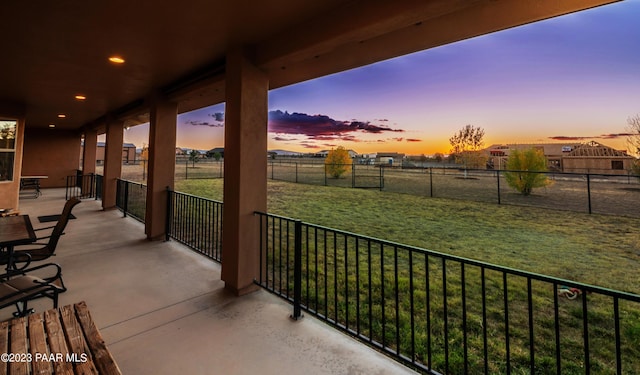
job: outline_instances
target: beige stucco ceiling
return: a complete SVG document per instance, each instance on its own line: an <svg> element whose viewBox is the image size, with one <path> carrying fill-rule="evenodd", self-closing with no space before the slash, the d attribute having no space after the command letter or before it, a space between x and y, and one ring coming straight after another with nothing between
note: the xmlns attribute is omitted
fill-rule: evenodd
<svg viewBox="0 0 640 375"><path fill-rule="evenodd" d="M27 126L45 127L52 123L62 129L80 129L84 126L99 126L107 116L122 118L133 124L146 120L146 99L159 94L180 102L179 111L187 111L224 101L225 52L232 46L244 46L254 57L255 63L269 75L271 89L287 85L486 33L612 2L605 0L311 0L212 1L208 0L156 1L105 0L89 1L56 0L52 1L2 1L0 11L3 16L2 43L3 56L0 61L0 116L26 115ZM106 60L110 55L119 55L127 60L119 67ZM76 94L87 95L85 102L74 99ZM68 115L63 120L56 117L60 112Z"/></svg>

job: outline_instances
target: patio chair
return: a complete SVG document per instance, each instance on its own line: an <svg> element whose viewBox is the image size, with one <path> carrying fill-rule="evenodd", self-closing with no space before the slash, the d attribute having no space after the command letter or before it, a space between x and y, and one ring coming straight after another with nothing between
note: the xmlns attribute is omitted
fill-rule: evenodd
<svg viewBox="0 0 640 375"><path fill-rule="evenodd" d="M46 297L53 300L53 307L57 309L58 303L58 295L67 290L63 282L61 274L61 267L54 263L48 263L28 269L20 270L12 270L0 275L0 309L14 305L17 309L13 316L24 316L34 311L28 308L28 302L37 299ZM49 268L54 268L55 274L48 276L39 276L45 271L40 271Z"/></svg>
<svg viewBox="0 0 640 375"><path fill-rule="evenodd" d="M64 230L69 220L73 208L82 201L77 198L73 197L66 202L62 212L55 226L35 229L37 231L53 229L49 236L39 237L35 241L49 240L45 243L41 242L37 242L25 245L19 245L14 247L12 261L14 268L16 263L26 263L19 269L24 269L28 267L31 262L45 260L54 255L60 236L64 234ZM7 256L0 257L0 264L6 264L9 260Z"/></svg>

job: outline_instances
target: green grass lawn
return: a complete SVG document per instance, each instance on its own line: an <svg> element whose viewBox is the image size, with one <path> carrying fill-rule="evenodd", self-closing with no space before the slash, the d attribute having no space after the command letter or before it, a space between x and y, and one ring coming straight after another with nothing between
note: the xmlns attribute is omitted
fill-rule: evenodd
<svg viewBox="0 0 640 375"><path fill-rule="evenodd" d="M336 188L270 181L268 185L268 212L338 229L519 269L634 293L640 293L640 273L635 272L640 266L640 219L605 215L592 215L565 211L491 204L466 201L423 197L372 190ZM222 179L209 180L184 180L176 182L175 190L222 201Z"/></svg>
<svg viewBox="0 0 640 375"><path fill-rule="evenodd" d="M271 181L268 186L268 212L301 220L306 222L432 250L542 274L634 293L640 293L640 278L635 271L640 260L639 219L625 217L594 215L529 207L504 206L466 201L421 197L408 194L317 186ZM417 253L410 259L405 251L396 254L392 246L384 251L355 244L353 239L338 242L349 242L349 251L338 250L331 234L327 237L321 232L306 233L308 242L329 250L325 253L307 250L304 259L303 304L338 323L352 328L358 325L364 334L393 351L397 349L405 355L412 353L417 361L424 364L431 360L434 369L442 371L449 360L449 374L463 373L463 341L468 345L470 372L481 371L484 362L481 307L480 268L468 266L464 272L467 281L461 282L461 266L452 260L446 266L436 257L427 258ZM615 373L615 354L611 300L602 296L590 296L588 310L591 369L594 373ZM513 373L529 373L527 285L524 278L510 276L509 281L509 306L510 366ZM538 373L555 373L553 311L554 289L548 284L533 281L535 364ZM504 334L504 287L501 273L487 270L486 278L488 367L490 373L506 373ZM561 299L559 306L563 374L584 374L582 360L582 305L579 299L572 301ZM621 307L621 331L624 372L635 373L640 372L638 337L640 330L640 308L624 303ZM222 201L222 180L178 180L175 190ZM292 259L274 248L266 263L274 272L268 279L275 285L289 289L280 264L291 264ZM443 301L443 273L447 274L446 305ZM353 266L354 257L360 256L361 267L358 272ZM450 348L447 356L443 350L445 337ZM464 294L467 313L462 312ZM466 329L462 325L463 316L467 318ZM282 238L275 232L270 238Z"/></svg>

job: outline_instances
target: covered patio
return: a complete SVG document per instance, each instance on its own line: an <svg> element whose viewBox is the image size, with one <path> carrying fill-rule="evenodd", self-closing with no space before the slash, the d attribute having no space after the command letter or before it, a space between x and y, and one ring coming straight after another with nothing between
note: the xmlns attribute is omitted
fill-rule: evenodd
<svg viewBox="0 0 640 375"><path fill-rule="evenodd" d="M102 211L99 201L87 199L74 209L75 220L71 220L53 259L63 267L63 278L69 290L60 296L60 306L84 300L116 361L124 374L214 374L277 374L281 373L328 374L390 374L413 373L409 369L311 317L295 322L290 319L291 305L263 290L239 298L225 289L220 277L220 265L196 253L175 241L149 241L145 238L142 224L132 218L123 218L120 210ZM35 227L43 227L49 223L39 223L37 217L59 213L64 203L65 189L45 189L41 198L21 201L21 211L31 217ZM51 300L40 300L32 304L38 312L51 308ZM1 320L10 318L11 308L1 310Z"/></svg>
<svg viewBox="0 0 640 375"><path fill-rule="evenodd" d="M5 19L5 59L0 60L0 70L4 73L0 87L0 116L12 137L2 155L7 166L0 174L0 208L11 208L34 217L59 213L64 203L64 188L67 176L94 174L98 134L107 135L101 201L86 200L73 211L79 219L71 221L54 260L61 265L69 291L61 295L61 305L85 300L123 373L145 374L176 373L401 373L409 370L308 317L296 324L289 320L290 306L255 286L260 269L260 219L253 213L267 211L267 119L269 90L472 37L613 2L609 0L539 0L534 3L518 0L430 1L319 1L211 2L196 0L177 5L167 2L52 2L36 5L29 2L11 2L0 6ZM172 241L164 242L168 210L168 192L174 185L177 114L225 102L224 259L220 266ZM144 224L122 217L116 209L117 181L121 176L124 128L150 123L148 178ZM43 176L43 196L30 200L19 200L21 176Z"/></svg>

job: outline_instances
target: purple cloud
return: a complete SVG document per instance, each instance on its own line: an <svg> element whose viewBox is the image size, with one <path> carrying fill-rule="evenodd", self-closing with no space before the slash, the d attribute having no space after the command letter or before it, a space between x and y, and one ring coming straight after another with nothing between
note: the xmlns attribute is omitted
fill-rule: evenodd
<svg viewBox="0 0 640 375"><path fill-rule="evenodd" d="M375 134L380 134L384 132L405 132L401 129L395 129L382 125L377 125L367 121L360 121L356 120L346 121L341 121L333 119L325 115L310 115L302 113L290 113L278 110L269 112L269 131L273 133L284 134L300 134L316 140L332 140L349 138L349 140L355 140L354 132L361 132Z"/></svg>
<svg viewBox="0 0 640 375"><path fill-rule="evenodd" d="M604 134L597 136L553 136L548 138L550 139L562 141L576 141L596 139L616 139L631 136L634 134L626 133L613 133L611 134Z"/></svg>

